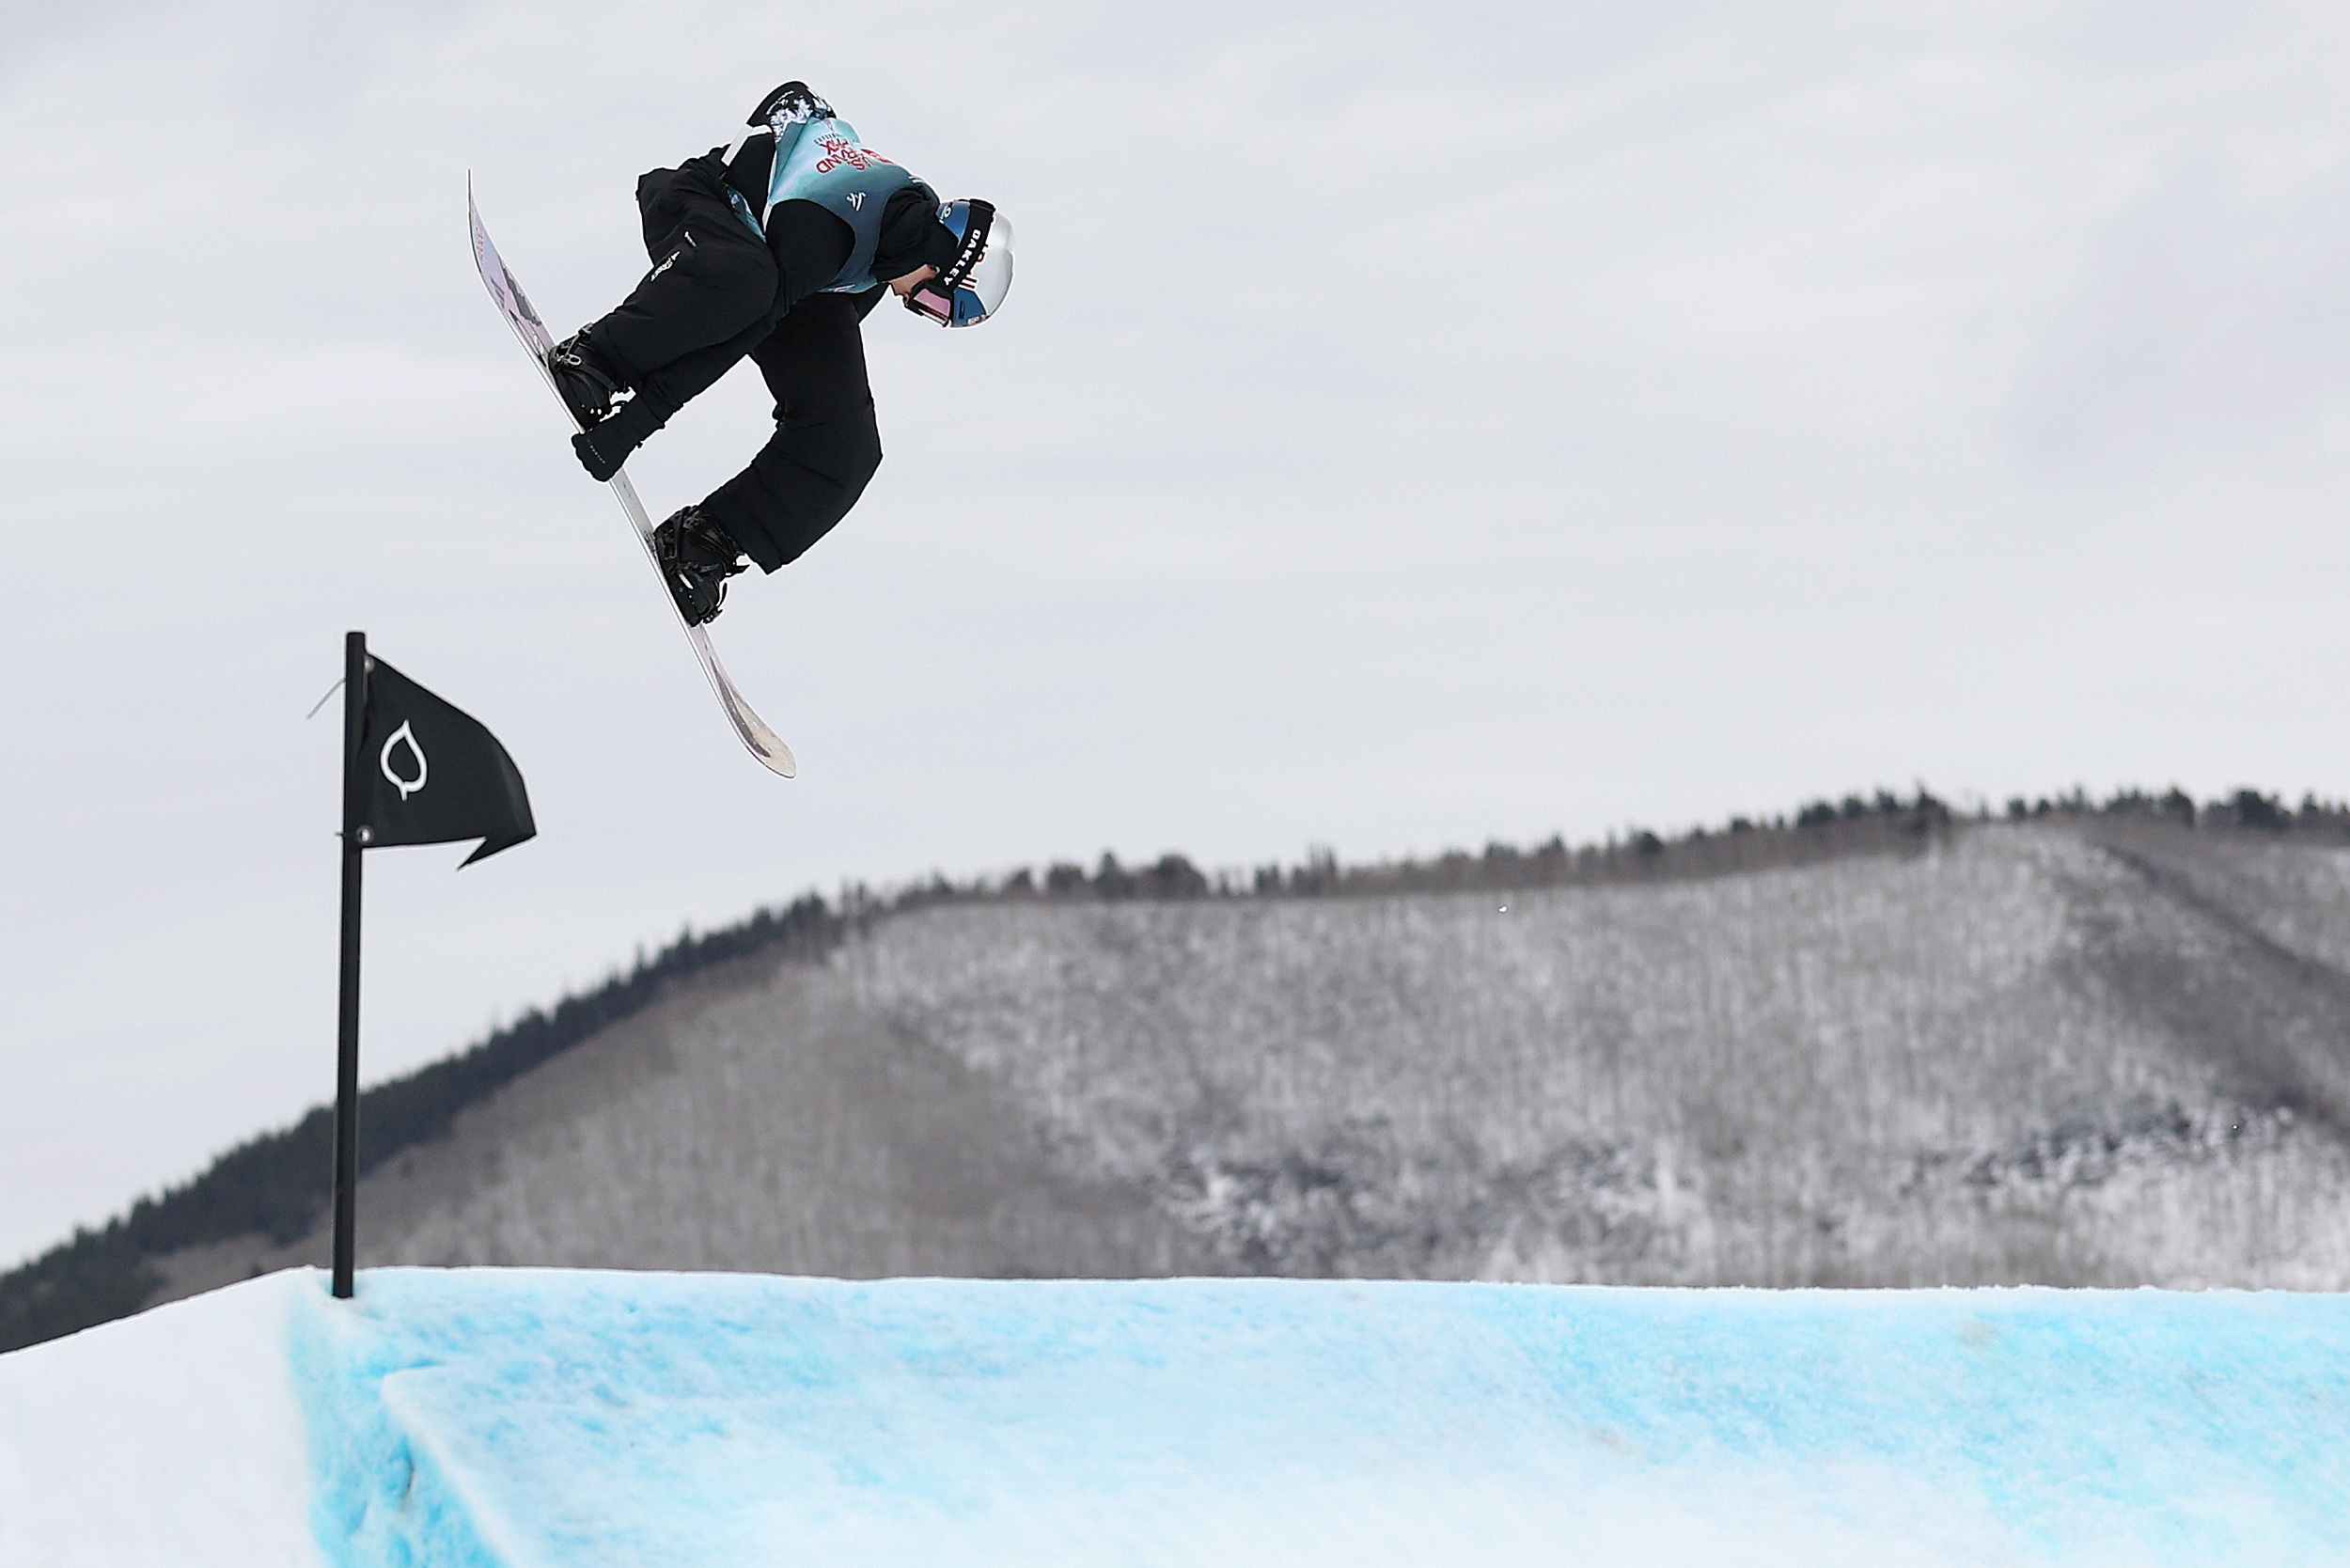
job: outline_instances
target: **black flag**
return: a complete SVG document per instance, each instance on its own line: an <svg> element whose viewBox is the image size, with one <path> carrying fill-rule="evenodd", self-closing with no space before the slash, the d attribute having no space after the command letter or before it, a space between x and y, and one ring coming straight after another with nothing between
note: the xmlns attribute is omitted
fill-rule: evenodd
<svg viewBox="0 0 2350 1568"><path fill-rule="evenodd" d="M351 766L365 792L357 839L366 848L434 843L478 838L482 840L463 866L533 838L535 827L523 779L505 749L484 726L378 659L368 658L364 720Z"/></svg>
<svg viewBox="0 0 2350 1568"><path fill-rule="evenodd" d="M364 851L369 848L480 839L465 865L536 836L524 781L505 749L484 726L368 654L364 633L352 631L345 636L340 940L335 1132L333 1295L347 1300L354 1291L358 1129L360 936Z"/></svg>

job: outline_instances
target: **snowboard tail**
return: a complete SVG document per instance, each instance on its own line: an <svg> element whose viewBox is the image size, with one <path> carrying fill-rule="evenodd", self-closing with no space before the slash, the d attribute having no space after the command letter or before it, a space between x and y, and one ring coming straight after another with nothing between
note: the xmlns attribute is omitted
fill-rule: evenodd
<svg viewBox="0 0 2350 1568"><path fill-rule="evenodd" d="M550 332L503 261L483 225L468 184L470 231L478 270L495 305L534 362L550 392L572 418L547 366L547 355L555 344ZM796 762L790 749L741 695L718 659L705 626L686 623L664 580L662 595L680 622L723 710L744 746L768 769L785 778L795 776ZM624 468L608 482L657 575L661 571L651 544L654 528Z"/></svg>

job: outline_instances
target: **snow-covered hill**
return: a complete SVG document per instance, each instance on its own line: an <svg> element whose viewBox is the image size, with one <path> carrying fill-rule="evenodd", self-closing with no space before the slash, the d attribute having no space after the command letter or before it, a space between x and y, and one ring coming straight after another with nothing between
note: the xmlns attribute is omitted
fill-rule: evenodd
<svg viewBox="0 0 2350 1568"><path fill-rule="evenodd" d="M1917 858L1873 857L1673 884L1317 900L997 903L943 907L884 920L817 964L753 957L674 985L654 1006L509 1085L362 1186L365 1262L709 1268L838 1275L1124 1276L1177 1273L1475 1278L1644 1284L2350 1287L2350 854L2294 841L2096 823L1970 829ZM289 1248L255 1237L167 1261L177 1294L324 1256L317 1236Z"/></svg>
<svg viewBox="0 0 2350 1568"><path fill-rule="evenodd" d="M840 1281L747 1276L388 1269L364 1274L354 1302L332 1302L315 1272L284 1273L0 1358L0 1560L14 1568L535 1568L999 1564L1686 1565L2303 1564L2342 1561L2341 1500L2350 1495L2350 1299L2324 1295L2066 1292L1775 1293L1262 1280L1120 1282Z"/></svg>

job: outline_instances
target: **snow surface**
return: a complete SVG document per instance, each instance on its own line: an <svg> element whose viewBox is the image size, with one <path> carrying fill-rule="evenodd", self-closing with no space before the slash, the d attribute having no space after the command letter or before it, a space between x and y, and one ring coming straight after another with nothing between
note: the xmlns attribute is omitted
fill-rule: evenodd
<svg viewBox="0 0 2350 1568"><path fill-rule="evenodd" d="M323 1295L314 1273L289 1271L171 1305L0 1357L0 1565L9 1568L321 1568L328 1562L306 1518L313 1460L287 1353L291 1316Z"/></svg>
<svg viewBox="0 0 2350 1568"><path fill-rule="evenodd" d="M2342 1561L2342 1498L2350 1496L2350 1298L2319 1295L2040 1291L1752 1292L1340 1281L877 1281L576 1271L387 1269L364 1274L355 1302L331 1302L315 1273L278 1276L0 1359L0 1562L316 1564L293 1526L307 1523L334 1568L446 1564L534 1568L788 1561L797 1564L2133 1564Z"/></svg>

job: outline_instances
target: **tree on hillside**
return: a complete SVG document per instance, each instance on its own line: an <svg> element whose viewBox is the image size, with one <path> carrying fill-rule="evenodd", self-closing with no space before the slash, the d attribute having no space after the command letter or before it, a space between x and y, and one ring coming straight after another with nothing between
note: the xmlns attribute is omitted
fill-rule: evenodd
<svg viewBox="0 0 2350 1568"><path fill-rule="evenodd" d="M2279 797L2264 795L2253 789L2243 788L2236 791L2227 803L2224 808L2238 827L2281 832L2291 823Z"/></svg>
<svg viewBox="0 0 2350 1568"><path fill-rule="evenodd" d="M1137 886L1141 896L1155 899L1185 899L1205 896L1210 886L1208 880L1184 855L1169 852L1140 874Z"/></svg>
<svg viewBox="0 0 2350 1568"><path fill-rule="evenodd" d="M1105 850L1102 856L1093 879L1093 888L1097 897L1106 900L1122 900L1136 897L1138 890L1137 879L1120 866L1114 854Z"/></svg>

